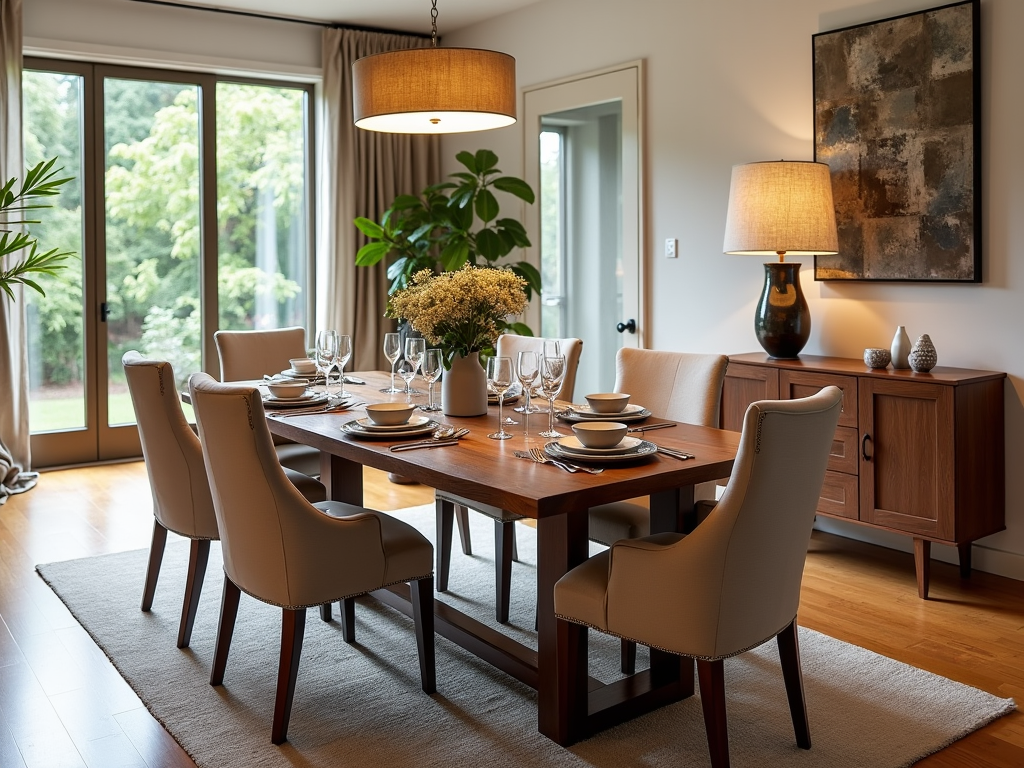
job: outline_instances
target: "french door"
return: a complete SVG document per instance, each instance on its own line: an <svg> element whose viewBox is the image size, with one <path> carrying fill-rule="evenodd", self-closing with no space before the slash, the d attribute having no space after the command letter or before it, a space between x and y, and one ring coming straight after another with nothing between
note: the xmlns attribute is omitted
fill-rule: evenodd
<svg viewBox="0 0 1024 768"><path fill-rule="evenodd" d="M223 81L209 75L26 58L24 79L26 164L56 156L73 180L33 230L43 247L75 250L82 258L43 285L47 296L29 295L30 417L34 466L51 466L141 455L133 408L120 361L129 348L172 363L179 388L195 370L218 371L212 333L218 328L267 328L306 324L312 302L309 88L256 81Z"/></svg>

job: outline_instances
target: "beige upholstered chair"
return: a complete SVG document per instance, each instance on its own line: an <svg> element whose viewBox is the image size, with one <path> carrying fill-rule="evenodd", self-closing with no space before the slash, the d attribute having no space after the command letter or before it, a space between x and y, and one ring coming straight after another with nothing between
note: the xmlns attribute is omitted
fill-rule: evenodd
<svg viewBox="0 0 1024 768"><path fill-rule="evenodd" d="M172 368L168 362L146 359L133 349L124 355L122 361L134 407L153 497L154 529L141 609L146 613L152 608L168 530L192 539L186 589L177 641L178 648L188 647L205 575L211 540L218 540L218 530L199 439L187 422L183 414ZM288 477L310 502L326 500L326 489L320 482L288 469Z"/></svg>
<svg viewBox="0 0 1024 768"><path fill-rule="evenodd" d="M235 331L219 330L214 335L220 360L220 380L224 382L232 381L261 380L265 374L273 375L289 367L289 359L306 357L306 343L305 330L299 326L280 329L248 331ZM279 459L283 466L296 470L310 476L320 476L320 452L316 449L275 436L274 442Z"/></svg>
<svg viewBox="0 0 1024 768"><path fill-rule="evenodd" d="M412 527L385 514L344 503L329 501L311 505L287 482L274 451L257 388L217 383L205 373L192 375L189 386L197 418L222 546L225 577L220 623L210 684L222 684L241 591L282 609L282 637L272 740L276 745L285 741L304 632L306 608L351 598L399 582L410 582L422 688L427 694L435 691L432 552L431 543Z"/></svg>
<svg viewBox="0 0 1024 768"><path fill-rule="evenodd" d="M724 495L711 515L689 535L663 534L622 541L570 571L554 587L555 614L561 620L640 642L662 651L696 659L705 723L713 767L724 768L729 761L722 661L777 637L797 743L803 749L811 748L799 659L796 619L806 551L843 397L839 389L832 386L801 400L754 402L746 412L737 459ZM569 636L559 644L558 675L569 675L569 653L581 629L568 626ZM582 680L566 679L580 695L574 698L586 707L586 676Z"/></svg>
<svg viewBox="0 0 1024 768"><path fill-rule="evenodd" d="M437 492L435 497L437 528L437 590L447 592L450 566L453 520L457 523L463 554L472 555L472 547L468 516L469 507L493 518L495 527L496 613L497 622L504 623L508 621L510 606L510 586L512 561L518 559L515 542L515 521L523 518L493 506L486 505L446 492ZM572 400L576 376L583 345L582 340L575 338L558 339L561 354L566 358L566 372L558 394L559 399ZM545 338L503 334L497 338L496 355L510 357L516 366L519 352L529 350L543 355Z"/></svg>

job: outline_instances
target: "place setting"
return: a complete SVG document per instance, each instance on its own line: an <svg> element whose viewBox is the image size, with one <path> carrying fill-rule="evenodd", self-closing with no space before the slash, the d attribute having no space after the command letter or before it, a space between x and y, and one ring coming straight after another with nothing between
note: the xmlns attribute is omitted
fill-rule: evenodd
<svg viewBox="0 0 1024 768"><path fill-rule="evenodd" d="M555 460L601 464L621 463L643 460L658 453L659 449L653 442L627 435L628 426L624 423L605 421L575 423L572 428L574 435L564 436L546 443L543 449L545 455Z"/></svg>
<svg viewBox="0 0 1024 768"><path fill-rule="evenodd" d="M443 424L427 416L415 414L416 406L408 403L393 402L366 405L366 417L354 419L341 425L341 431L345 434L358 439L381 440L392 440L402 438L420 437L425 439L419 441L399 443L389 447L394 452L424 448L443 447L457 444L460 438L469 433L469 429Z"/></svg>
<svg viewBox="0 0 1024 768"><path fill-rule="evenodd" d="M578 423L588 421L613 421L625 423L634 423L648 418L653 414L648 409L640 405L629 403L630 395L623 393L597 393L586 396L587 404L570 403L560 410L556 410L555 414L560 420L570 423Z"/></svg>

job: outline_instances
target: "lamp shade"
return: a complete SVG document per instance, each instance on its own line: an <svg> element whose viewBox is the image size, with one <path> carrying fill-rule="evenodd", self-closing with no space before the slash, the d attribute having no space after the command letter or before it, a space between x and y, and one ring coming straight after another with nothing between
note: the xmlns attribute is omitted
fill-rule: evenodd
<svg viewBox="0 0 1024 768"><path fill-rule="evenodd" d="M515 58L505 53L479 49L432 47L399 50L363 57L353 64L353 105L355 126L363 129L392 133L435 134L477 131L507 126L516 122L516 95Z"/></svg>
<svg viewBox="0 0 1024 768"><path fill-rule="evenodd" d="M758 255L768 256L784 253L793 256L824 255L838 253L838 241L829 167L825 163L792 161L771 161L733 166L723 251L729 254Z"/></svg>

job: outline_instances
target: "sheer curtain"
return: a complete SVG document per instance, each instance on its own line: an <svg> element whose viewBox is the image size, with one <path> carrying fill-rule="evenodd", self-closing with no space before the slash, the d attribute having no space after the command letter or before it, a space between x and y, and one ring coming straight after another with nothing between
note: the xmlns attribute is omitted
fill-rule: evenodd
<svg viewBox="0 0 1024 768"><path fill-rule="evenodd" d="M22 286L12 286L16 298L13 302L0 293L0 504L4 503L9 494L26 491L36 484L37 474L27 471L30 467L30 449L28 413L28 376L24 294ZM0 117L0 178L3 182L12 177L23 178L21 94L22 58L22 0L0 0Z"/></svg>
<svg viewBox="0 0 1024 768"><path fill-rule="evenodd" d="M325 29L323 36L323 72L324 128L320 253L326 261L326 313L319 313L330 327L353 336L353 365L350 370L391 368L382 354L383 333L394 329L394 321L384 318L389 283L384 262L371 268L355 267L355 254L365 240L351 222L359 215L377 221L398 194L416 194L440 178L439 140L435 137L377 133L356 128L353 123L351 65L360 57L392 50L428 46L431 42L425 38L342 29Z"/></svg>

